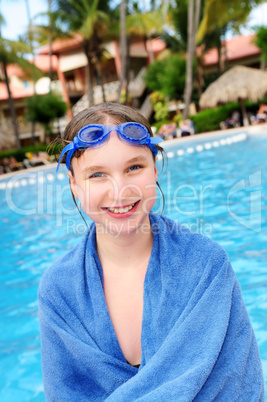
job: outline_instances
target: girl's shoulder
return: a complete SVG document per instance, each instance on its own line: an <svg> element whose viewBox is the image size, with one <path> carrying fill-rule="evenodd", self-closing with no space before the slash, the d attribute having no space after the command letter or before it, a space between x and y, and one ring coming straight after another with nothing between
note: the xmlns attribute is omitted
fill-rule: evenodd
<svg viewBox="0 0 267 402"><path fill-rule="evenodd" d="M53 292L59 291L61 289L74 285L75 281L79 276L83 275L82 271L84 266L85 254L88 247L93 247L93 242L90 242L90 239L93 235L90 229L83 237L77 245L68 252L55 260L52 264L44 273L40 281L38 292L39 296Z"/></svg>
<svg viewBox="0 0 267 402"><path fill-rule="evenodd" d="M177 221L173 220L168 217L152 213L150 216L151 225L154 235L158 236L160 250L161 254L165 254L170 259L182 259L186 262L190 262L190 264L205 265L210 260L216 260L217 264L224 264L225 261L229 261L226 251L214 240L200 233L191 231L190 229L182 225Z"/></svg>

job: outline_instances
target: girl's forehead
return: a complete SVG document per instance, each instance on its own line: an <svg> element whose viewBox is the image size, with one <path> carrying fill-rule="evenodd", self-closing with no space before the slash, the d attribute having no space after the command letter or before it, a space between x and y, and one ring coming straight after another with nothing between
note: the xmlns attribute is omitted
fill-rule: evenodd
<svg viewBox="0 0 267 402"><path fill-rule="evenodd" d="M108 166L117 166L122 165L131 159L140 157L145 158L149 161L153 161L152 151L146 146L135 146L127 143L118 138L117 132L112 132L110 135L108 140L98 147L88 148L78 159L73 157L73 167L75 167L77 161L78 167L83 168L92 165L104 164Z"/></svg>

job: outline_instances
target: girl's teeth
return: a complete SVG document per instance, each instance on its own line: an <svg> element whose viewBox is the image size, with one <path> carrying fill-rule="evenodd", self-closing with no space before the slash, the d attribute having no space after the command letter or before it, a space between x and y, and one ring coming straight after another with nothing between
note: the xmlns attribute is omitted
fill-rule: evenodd
<svg viewBox="0 0 267 402"><path fill-rule="evenodd" d="M117 213L125 213L129 211L134 207L135 203L127 207L123 208L107 208L110 212Z"/></svg>

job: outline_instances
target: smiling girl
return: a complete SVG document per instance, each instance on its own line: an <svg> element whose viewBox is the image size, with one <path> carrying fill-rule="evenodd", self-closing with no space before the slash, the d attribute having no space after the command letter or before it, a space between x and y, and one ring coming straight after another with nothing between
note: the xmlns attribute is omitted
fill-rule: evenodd
<svg viewBox="0 0 267 402"><path fill-rule="evenodd" d="M67 125L63 138L63 148L59 162L66 162L73 198L80 200L83 211L93 221L87 234L74 249L54 263L44 274L39 287L39 308L44 386L47 401L153 401L159 399L166 401L205 401L222 400L263 401L263 386L261 366L257 344L241 294L239 286L226 253L217 243L199 234L193 233L172 220L151 212L157 198L157 169L155 164L161 139L153 137L149 124L143 116L131 108L116 104L104 103L82 111Z"/></svg>

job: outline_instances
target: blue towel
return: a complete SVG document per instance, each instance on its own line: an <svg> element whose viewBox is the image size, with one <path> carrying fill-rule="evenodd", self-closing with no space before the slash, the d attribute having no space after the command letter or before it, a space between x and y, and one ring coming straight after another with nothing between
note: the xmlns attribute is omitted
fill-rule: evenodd
<svg viewBox="0 0 267 402"><path fill-rule="evenodd" d="M167 218L150 213L150 220L153 231L153 246L144 284L144 298L141 342L142 348L141 364L139 369L128 364L120 348L109 314L104 295L102 269L97 255L95 224L91 226L90 231L74 249L54 263L44 274L39 287L39 315L41 335L43 377L46 401L137 401L231 401L254 402L264 400L263 378L260 357L254 334L241 294L240 287L225 251L215 242L199 234L192 232Z"/></svg>

